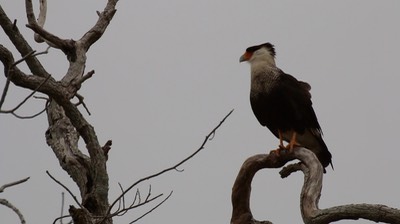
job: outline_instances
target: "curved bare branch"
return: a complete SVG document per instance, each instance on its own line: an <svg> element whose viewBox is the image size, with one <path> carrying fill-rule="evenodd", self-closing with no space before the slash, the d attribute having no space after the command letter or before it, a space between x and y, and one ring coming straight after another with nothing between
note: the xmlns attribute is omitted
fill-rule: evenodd
<svg viewBox="0 0 400 224"><path fill-rule="evenodd" d="M325 209L319 209L318 204L322 188L323 172L323 168L314 154L306 148L298 147L291 152L285 153L278 156L274 153L256 155L249 158L244 162L235 181L232 192L232 204L233 208L231 224L266 223L271 223L268 221L258 221L253 218L250 208L251 183L255 173L264 168L276 168L284 166L287 162L296 159L301 160L301 163L287 166L281 172L282 177L286 177L291 173L300 169L304 174L304 183L301 194L301 211L304 223L309 224L324 224L341 220L348 219L352 220L359 219L364 219L377 222L390 223L400 223L400 210L383 205L375 204L354 204L338 206Z"/></svg>
<svg viewBox="0 0 400 224"><path fill-rule="evenodd" d="M21 224L25 224L26 223L25 219L23 215L20 211L20 210L7 200L5 199L0 199L0 204L1 204L9 208L15 212L19 218L21 223Z"/></svg>
<svg viewBox="0 0 400 224"><path fill-rule="evenodd" d="M26 182L28 180L29 180L30 177L26 177L26 178L16 181L6 184L5 184L0 187L0 193L4 192L5 189L9 187L10 187Z"/></svg>
<svg viewBox="0 0 400 224"><path fill-rule="evenodd" d="M40 9L39 16L37 22L40 27L44 27L44 25L46 20L47 12L47 0L40 0ZM39 43L41 43L45 41L43 38L41 38L39 34L35 33L34 36L35 41Z"/></svg>
<svg viewBox="0 0 400 224"><path fill-rule="evenodd" d="M267 224L272 222L266 221L259 221L254 219L250 209L250 205L251 183L253 179L255 174L260 170L266 168L278 168L283 166L289 161L295 159L293 154L286 153L279 156L275 153L271 153L269 154L260 154L249 157L243 164L234 183L232 191L231 199L233 208L231 220L231 224L256 224L263 223Z"/></svg>

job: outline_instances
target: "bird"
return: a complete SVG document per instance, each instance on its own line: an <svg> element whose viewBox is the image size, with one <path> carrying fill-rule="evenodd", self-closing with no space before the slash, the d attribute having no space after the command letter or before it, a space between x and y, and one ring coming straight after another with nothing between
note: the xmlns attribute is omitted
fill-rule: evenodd
<svg viewBox="0 0 400 224"><path fill-rule="evenodd" d="M274 45L268 42L258 45L248 47L245 52L240 58L240 62L246 62L250 63L251 75L250 102L254 115L262 126L266 126L279 140L278 155L281 150L292 150L297 146L302 146L314 152L324 169L330 164L333 170L332 160L332 156L322 137L323 133L312 105L310 89L311 91L311 87L308 83L298 80L293 76L284 72L276 66L275 59L276 54ZM289 143L284 147L284 141Z"/></svg>

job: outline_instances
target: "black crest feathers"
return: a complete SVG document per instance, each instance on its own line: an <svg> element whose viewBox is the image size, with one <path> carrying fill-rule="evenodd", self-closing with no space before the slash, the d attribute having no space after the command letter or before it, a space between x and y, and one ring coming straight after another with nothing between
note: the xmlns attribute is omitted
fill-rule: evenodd
<svg viewBox="0 0 400 224"><path fill-rule="evenodd" d="M246 50L246 52L248 52L252 53L264 47L270 51L272 56L275 57L276 53L275 50L274 45L268 42L266 43L264 43L259 45L248 47Z"/></svg>

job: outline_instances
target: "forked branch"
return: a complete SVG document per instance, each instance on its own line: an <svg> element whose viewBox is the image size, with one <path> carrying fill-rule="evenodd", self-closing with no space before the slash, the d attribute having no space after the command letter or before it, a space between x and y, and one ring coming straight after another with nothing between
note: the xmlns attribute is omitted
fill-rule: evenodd
<svg viewBox="0 0 400 224"><path fill-rule="evenodd" d="M347 219L353 220L362 219L386 223L400 223L400 210L383 205L375 204L354 204L338 206L325 209L319 209L318 204L322 189L323 169L314 153L305 148L299 147L291 152L285 153L278 156L274 153L256 155L249 158L244 162L235 181L232 192L232 202L233 210L231 220L231 224L247 224L272 223L268 221L258 221L253 218L250 208L251 183L255 173L264 168L278 168L283 166L288 162L295 159L299 159L301 163L288 166L282 170L281 174L283 177L287 176L291 173L300 169L304 174L304 183L301 194L301 211L304 223L309 224L324 224Z"/></svg>
<svg viewBox="0 0 400 224"><path fill-rule="evenodd" d="M0 199L0 204L5 206L9 208L16 213L20 220L21 224L25 224L26 222L24 217L21 211L15 206L12 203L5 199ZM31 177L29 177L16 181L6 184L0 187L0 193L4 192L5 189L9 187L11 187L25 182Z"/></svg>
<svg viewBox="0 0 400 224"><path fill-rule="evenodd" d="M14 59L10 51L4 47L5 46L0 45L0 59L3 63L6 68L5 70L7 79L0 99L0 113L9 113L20 119L26 119L33 118L43 113L46 108L39 112L35 114L28 116L20 116L15 112L23 105L43 86L51 77L50 75L45 78L36 88L32 89L32 92L23 100L16 106L12 109L6 110L2 110L3 103L4 103L7 95L12 78L14 69L19 70L16 66L22 62L27 60L32 57L35 57L39 55L48 53L49 47L44 51L36 53L35 51L31 51L20 59L14 62Z"/></svg>
<svg viewBox="0 0 400 224"><path fill-rule="evenodd" d="M42 42L44 41L52 47L60 49L64 51L67 55L74 52L74 41L70 40L62 39L55 35L47 31L43 27L45 22L47 10L47 0L40 0L40 11L38 21L37 21L34 13L33 8L32 0L25 0L26 7L26 11L28 22L27 27L31 29L35 32L35 40L38 42Z"/></svg>

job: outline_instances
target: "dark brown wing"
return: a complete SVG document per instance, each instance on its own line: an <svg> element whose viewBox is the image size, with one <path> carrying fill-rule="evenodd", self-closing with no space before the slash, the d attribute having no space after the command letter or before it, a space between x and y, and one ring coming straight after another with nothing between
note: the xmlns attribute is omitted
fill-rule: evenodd
<svg viewBox="0 0 400 224"><path fill-rule="evenodd" d="M322 138L322 132L314 110L313 111L310 91L311 87L308 83L299 81L294 77L281 71L278 77L273 83L272 87L267 91L259 91L256 93L251 94L250 100L253 111L259 122L264 126L268 127L273 134L278 138L278 130L284 132L294 130L300 135L298 139L303 146L310 149L316 154L325 168L331 161L331 155L329 152L327 147Z"/></svg>
<svg viewBox="0 0 400 224"><path fill-rule="evenodd" d="M304 133L305 129L313 129L321 131L320 125L319 124L314 110L313 110L310 91L311 87L308 83L299 81L294 77L288 74L283 73L279 77L279 82L280 87L276 94L281 95L282 101L288 103L287 108L290 112L289 119L292 123L292 127L296 132L300 133Z"/></svg>
<svg viewBox="0 0 400 224"><path fill-rule="evenodd" d="M311 96L309 90L311 86L304 82L300 82L292 76L284 73L281 70L278 78L273 83L269 90L262 91L262 89L252 93L250 99L253 111L258 120L263 126L267 126L276 136L278 128L283 131L295 130L297 132L302 133L309 128L321 130L314 111L312 107ZM271 85L265 83L262 85Z"/></svg>

